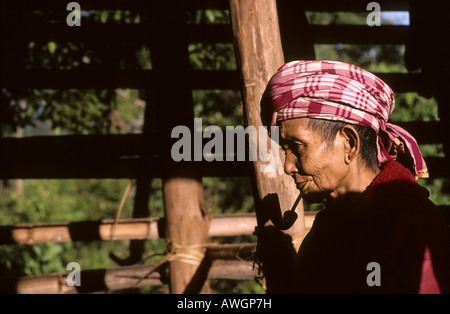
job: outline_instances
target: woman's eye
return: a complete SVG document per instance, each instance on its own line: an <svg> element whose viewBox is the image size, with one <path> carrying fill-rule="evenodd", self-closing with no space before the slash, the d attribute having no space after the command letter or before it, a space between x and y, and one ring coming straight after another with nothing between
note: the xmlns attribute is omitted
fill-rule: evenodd
<svg viewBox="0 0 450 314"><path fill-rule="evenodd" d="M304 148L304 144L302 143L293 143L293 147L291 148L295 151L298 151Z"/></svg>

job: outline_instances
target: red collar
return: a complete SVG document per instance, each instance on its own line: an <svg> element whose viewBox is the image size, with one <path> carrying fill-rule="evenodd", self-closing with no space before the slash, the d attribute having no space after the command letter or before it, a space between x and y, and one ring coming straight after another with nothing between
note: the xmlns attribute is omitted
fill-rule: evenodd
<svg viewBox="0 0 450 314"><path fill-rule="evenodd" d="M385 204L393 202L397 199L408 197L420 197L417 199L424 199L429 197L429 191L418 184L415 178L409 170L399 163L395 161L390 161L383 164L381 171L368 187L361 208L364 208L370 204Z"/></svg>
<svg viewBox="0 0 450 314"><path fill-rule="evenodd" d="M396 181L409 181L414 183L418 183L415 178L409 170L399 163L395 161L389 161L384 163L381 171L370 185L369 189L376 186L384 183L388 183Z"/></svg>
<svg viewBox="0 0 450 314"><path fill-rule="evenodd" d="M336 212L341 215L345 212L350 213L363 212L374 206L387 209L386 204L392 202L399 197L405 197L405 195L412 195L428 198L429 192L418 184L415 178L409 170L396 161L388 161L382 165L381 171L367 188L363 194L364 194L360 204L353 207L349 204L349 206L345 208L341 208ZM325 204L328 209L329 205Z"/></svg>

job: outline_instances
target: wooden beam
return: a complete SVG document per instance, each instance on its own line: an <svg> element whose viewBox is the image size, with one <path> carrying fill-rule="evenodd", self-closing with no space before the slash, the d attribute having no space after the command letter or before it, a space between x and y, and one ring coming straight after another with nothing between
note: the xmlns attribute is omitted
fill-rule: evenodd
<svg viewBox="0 0 450 314"><path fill-rule="evenodd" d="M143 168L139 167L139 161L137 158L111 159L98 159L91 155L91 158L82 160L72 160L68 161L62 160L36 160L27 162L28 158L23 158L8 165L8 168L0 169L0 179L66 179L70 178L79 179L95 178L100 179L112 178L117 179L123 179L136 178L140 175L161 178L165 176L169 173L168 164L157 158L152 158L150 163ZM245 177L249 176L251 168L250 162L224 161L215 161L205 162L180 162L179 166L188 169L196 169L197 173L203 177Z"/></svg>
<svg viewBox="0 0 450 314"><path fill-rule="evenodd" d="M365 0L342 0L338 1L332 0L324 0L320 1L304 1L305 11L333 12L331 11L352 12L369 12L366 9L368 2ZM409 11L409 0L380 0L377 1L380 5L382 11Z"/></svg>
<svg viewBox="0 0 450 314"><path fill-rule="evenodd" d="M120 135L111 135L42 136L19 138L0 138L0 151L6 152L0 155L0 162L8 167L0 168L0 178L6 179L23 178L135 178L140 173L144 173L149 176L160 177L164 175L164 163L159 157L161 136L154 135L153 145L149 147L151 158L142 170L138 170L141 153L142 134L134 134ZM249 176L252 166L250 161L204 161L202 162L185 162L181 164L184 168L195 167L201 175L206 177L237 176ZM447 134L444 126L441 122L435 121L426 122L420 121L412 122L393 122L403 127L414 135L419 144L436 144L443 143ZM440 173L448 173L450 167L444 160L428 158L432 166L440 171L433 171L435 176L446 176ZM158 147L158 151L151 150Z"/></svg>
<svg viewBox="0 0 450 314"><path fill-rule="evenodd" d="M390 25L373 27L369 27L365 25L310 25L309 28L312 34L311 35L315 44L336 44L340 43L344 44L363 45L381 45L379 44L387 45L406 44L409 26L398 26Z"/></svg>
<svg viewBox="0 0 450 314"><path fill-rule="evenodd" d="M307 11L317 11L326 12L335 11L358 12L366 12L367 0L342 0L338 1L332 0L323 0L321 1L311 1L305 2L304 6ZM82 3L81 9L85 10L133 10L148 11L151 7L151 1L129 0L98 0ZM25 1L3 0L0 8L3 10L37 11L41 10L52 11L58 10L61 5L61 1L55 0L41 0L38 2L30 0ZM206 9L219 10L227 10L229 6L226 0L195 0L191 1L187 1L186 8L192 10L202 10ZM382 10L385 11L409 11L409 0L378 0ZM65 10L65 3L62 9Z"/></svg>
<svg viewBox="0 0 450 314"><path fill-rule="evenodd" d="M31 41L44 42L54 41L60 44L70 42L74 44L83 43L87 48L96 49L99 45L115 47L131 47L148 43L150 38L139 35L149 27L148 23L134 24L119 24L115 23L103 24L90 22L79 28L74 29L66 27L65 23L49 24L40 24L33 29L14 28L11 24L11 32L5 35L3 45L26 43ZM352 44L406 44L409 26L399 25L383 25L375 27L369 27L365 25L308 25L308 30L315 44L335 44L339 43ZM231 28L229 24L189 24L188 29L188 42L193 43L213 44L218 43L232 43ZM118 35L125 40L119 42L115 41Z"/></svg>
<svg viewBox="0 0 450 314"><path fill-rule="evenodd" d="M411 121L407 122L397 121L388 121L403 128L414 136L414 137L419 144L435 144L444 143L447 136L447 131L443 122L437 121L426 121L428 122L420 121Z"/></svg>
<svg viewBox="0 0 450 314"><path fill-rule="evenodd" d="M101 68L92 68L89 70L20 70L4 69L0 74L0 86L10 88L20 86L24 88L49 89L109 89L124 88L145 90L154 84L156 80L154 71L150 70L112 70ZM240 89L240 78L238 72L233 70L194 70L189 72L189 82L185 83L192 89Z"/></svg>
<svg viewBox="0 0 450 314"><path fill-rule="evenodd" d="M111 239L111 232L112 220L96 221L64 222L52 223L22 224L6 226L0 226L0 244L22 244L55 243L75 241L94 241L98 240L107 241ZM115 230L114 240L122 240L141 239L150 240L164 237L164 219L154 218L142 218L138 219L120 219ZM256 218L255 214L224 214L220 215L212 215L211 222L208 234L209 237L233 237L253 234L256 224ZM317 212L312 212L304 211L305 227L307 231L311 228ZM450 225L450 205L441 205L437 206Z"/></svg>
<svg viewBox="0 0 450 314"><path fill-rule="evenodd" d="M114 179L124 179L135 178L140 174L146 175L159 178L164 177L167 172L165 164L158 159L151 159L151 163L143 169L139 170L139 162L137 158L123 159L99 159L92 155L90 159L65 161L63 160L30 160L30 158L22 158L13 162L6 167L0 170L0 179L67 179L71 178L80 179L94 178L99 179L113 178ZM204 161L193 164L189 162L180 162L180 166L187 168L195 168L202 177L246 177L251 176L252 167L251 162L215 161L208 162ZM434 178L450 177L450 165L445 157L424 157ZM427 144L424 142L418 142L421 144ZM408 131L414 131L409 128Z"/></svg>
<svg viewBox="0 0 450 314"><path fill-rule="evenodd" d="M430 85L425 76L420 73L377 73L373 73L380 78L388 84L392 88L395 93L404 93L408 92L425 93L429 93L432 87Z"/></svg>
<svg viewBox="0 0 450 314"><path fill-rule="evenodd" d="M133 11L138 10L145 12L153 8L151 1L131 0L97 0L93 1L88 1L81 4L81 10L129 10ZM42 10L49 11L56 11L65 10L67 4L65 3L61 4L61 1L57 0L41 0L38 2L31 0L13 1L15 0L3 0L0 6L2 10L38 11ZM216 0L212 1L208 0L195 0L193 1L186 1L185 8L192 10L202 10L206 9L221 10L228 10L228 4L227 0Z"/></svg>
<svg viewBox="0 0 450 314"><path fill-rule="evenodd" d="M113 89L118 88L145 89L146 85L154 81L154 76L152 71L148 70L114 70L102 68L91 68L91 70L31 70L9 69L4 69L0 75L0 86L8 88L15 86L20 86L26 88L49 89Z"/></svg>
<svg viewBox="0 0 450 314"><path fill-rule="evenodd" d="M205 257L212 260L234 260L238 259L243 261L244 260L253 262L256 249L256 243L234 243L232 244L208 244L206 252Z"/></svg>
<svg viewBox="0 0 450 314"><path fill-rule="evenodd" d="M114 89L118 88L145 89L148 83L153 84L155 81L155 75L153 70L119 70L115 71L102 69L93 69L91 70L5 70L0 73L0 86L8 88L20 86L25 88L48 89ZM238 71L232 70L193 70L188 73L190 79L188 85L191 89L209 90L216 89L231 89L236 90L240 88L241 83L241 79ZM374 73L389 84L396 93L401 92L417 92L430 90L423 75L419 73Z"/></svg>
<svg viewBox="0 0 450 314"><path fill-rule="evenodd" d="M7 46L22 43L28 44L30 42L46 43L51 41L61 44L69 42L73 44L82 43L85 48L96 50L101 46L122 47L130 47L130 49L135 49L137 45L148 44L151 40L154 30L150 29L151 24L148 22L142 22L138 24L128 24L113 22L102 23L89 20L82 20L82 27L67 27L66 21L49 23L43 22L35 22L34 27L23 27L24 20L19 25L16 20L12 20L11 23L4 22L3 27L8 29L8 32L3 35L3 41L1 44ZM231 24L187 24L187 39L189 43L201 43L205 44L222 43L233 43ZM143 31L149 34L147 36L142 36ZM117 42L118 37L123 38Z"/></svg>
<svg viewBox="0 0 450 314"><path fill-rule="evenodd" d="M257 276L256 272L253 268L252 263L247 263L239 261L217 260L212 263L211 269L208 275L208 279L217 279L240 280L254 280Z"/></svg>
<svg viewBox="0 0 450 314"><path fill-rule="evenodd" d="M231 236L248 235L252 235L255 230L256 222L256 217L254 213L248 214L232 214L212 215L211 218L209 235L210 237Z"/></svg>
<svg viewBox="0 0 450 314"><path fill-rule="evenodd" d="M248 124L257 127L262 126L260 104L269 79L284 62L279 29L276 2L272 0L248 1L230 0L230 12L234 34L236 54L242 78L242 94L245 117ZM271 230L266 228L269 221L277 226L283 224L282 213L291 208L298 194L292 178L284 174L283 166L284 162L281 157L275 170L268 172L262 172L263 162L259 159L253 163L253 180L255 205L258 223L258 237L261 242L259 255L267 282L268 291L275 292L280 292L284 290L282 282L287 275L286 268L282 265L280 260L290 253L290 248L278 241L273 237L266 237L262 234ZM296 235L304 233L305 229L302 204L297 207L298 218L293 226L286 232L296 239ZM267 141L266 147L270 147L270 139L265 139L260 135L254 139L254 145ZM280 156L280 147L277 145L271 148L276 156ZM278 230L280 241L283 233ZM294 247L298 244L294 241Z"/></svg>
<svg viewBox="0 0 450 314"><path fill-rule="evenodd" d="M35 136L19 138L0 138L0 151L5 152L1 154L0 159L8 162L23 157L30 156L30 159L47 160L53 156L57 156L53 159L67 158L72 159L88 158L90 156L96 156L96 158L120 158L136 156L140 156L140 148L142 144L142 134L106 134L102 135L71 135L49 136Z"/></svg>
<svg viewBox="0 0 450 314"><path fill-rule="evenodd" d="M68 42L74 44L81 43L88 49L96 50L99 54L102 48L110 46L111 48L126 47L130 49L136 49L137 45L148 44L152 36L151 32L146 36L141 36L142 32L146 32L150 27L149 23L131 24L108 23L104 24L88 21L78 28L68 28L65 23L43 23L36 25L32 28L17 27L17 25L8 25L10 31L4 35L2 44L6 52L14 51L18 48L31 42L42 42L46 43L52 41L61 45ZM403 25L383 25L375 27L369 27L365 25L320 25L310 24L304 29L315 44L335 44L339 43L346 44L370 45L383 44L399 45L407 42L409 26ZM230 24L188 24L187 29L187 39L189 43L213 44L218 43L233 43L232 30ZM119 36L124 39L119 42L115 39Z"/></svg>
<svg viewBox="0 0 450 314"><path fill-rule="evenodd" d="M159 272L148 273L154 268L154 265L136 265L134 266L128 266L104 269L82 270L80 271L81 286L68 286L66 279L69 273L57 273L19 278L15 280L3 281L0 291L4 293L31 294L59 294L90 293L102 291L111 291L151 286L160 286L165 283ZM223 279L246 280L253 280L256 275L251 263L235 260L217 260L212 263L207 279Z"/></svg>
<svg viewBox="0 0 450 314"><path fill-rule="evenodd" d="M450 173L449 158L441 157L424 157L425 161L427 165L429 173L430 173L430 178L450 178Z"/></svg>
<svg viewBox="0 0 450 314"><path fill-rule="evenodd" d="M109 241L111 238L111 231L114 220L103 220L101 221L61 222L47 223L23 224L4 226L0 226L0 244L22 244L55 243L75 241L92 241L96 240ZM164 229L165 219L154 218L147 218L120 219L115 229L113 240L120 240L143 239L149 240L154 239L164 238ZM247 214L230 214L212 215L208 235L210 237L231 237L247 235L252 235L255 229L256 223L256 216L252 213ZM305 212L305 223L306 229L310 229L317 212Z"/></svg>

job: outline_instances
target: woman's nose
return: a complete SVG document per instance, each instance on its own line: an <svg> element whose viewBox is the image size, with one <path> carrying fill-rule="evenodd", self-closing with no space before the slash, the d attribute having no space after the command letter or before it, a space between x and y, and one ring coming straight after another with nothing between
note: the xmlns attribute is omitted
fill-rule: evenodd
<svg viewBox="0 0 450 314"><path fill-rule="evenodd" d="M288 150L286 153L285 161L284 166L284 170L286 174L292 176L293 174L298 172L298 170L296 164L296 157L293 153Z"/></svg>

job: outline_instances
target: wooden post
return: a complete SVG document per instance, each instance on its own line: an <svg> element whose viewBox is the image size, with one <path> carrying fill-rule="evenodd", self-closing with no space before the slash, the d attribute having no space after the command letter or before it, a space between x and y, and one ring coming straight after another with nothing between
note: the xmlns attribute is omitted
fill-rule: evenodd
<svg viewBox="0 0 450 314"><path fill-rule="evenodd" d="M154 92L155 107L157 136L163 138L160 158L163 169L163 188L166 222L165 234L168 247L168 253L171 257L169 272L171 294L208 292L207 271L202 268L204 265L202 256L206 249L202 247L207 241L210 219L203 198L203 189L202 182L194 163L184 165L173 161L171 155L171 147L178 139L172 138L171 133L174 127L182 125L188 127L193 133L194 118L192 92L190 88L190 82L187 43L187 32L185 2L174 4L168 1L153 1L151 7L151 25L152 31L151 51L152 67L157 79L152 87Z"/></svg>
<svg viewBox="0 0 450 314"><path fill-rule="evenodd" d="M237 0L230 0L230 10L237 58L239 63L242 77L242 94L246 120L248 124L258 127L262 125L260 103L268 82L271 77L284 62L278 22L276 0L241 1ZM280 154L281 161L276 172L262 172L260 167L263 163L259 160L254 162L255 204L259 230L268 228L262 228L270 220L275 224L280 221L283 212L291 207L299 192L296 188L292 178L286 175L283 169L284 161L281 157L285 154ZM283 264L282 259L286 258L290 260L295 251L293 247L286 246L286 236L274 228L269 228L265 238L260 234L263 268L267 281L268 291L277 292L286 291L286 281L292 276L289 272L279 273L284 269L288 269L293 266L293 261ZM299 204L297 211L299 215L295 225L286 232L296 240L306 233L303 215L303 206Z"/></svg>
<svg viewBox="0 0 450 314"><path fill-rule="evenodd" d="M166 219L166 236L169 252L174 253L174 258L170 264L170 287L172 293L204 293L209 292L209 286L205 281L207 277L208 267L204 268L204 254L206 250L205 244L207 239L209 227L209 217L204 206L203 193L203 187L201 181L194 177L184 176L181 173L179 177L174 177L166 178L163 185Z"/></svg>

